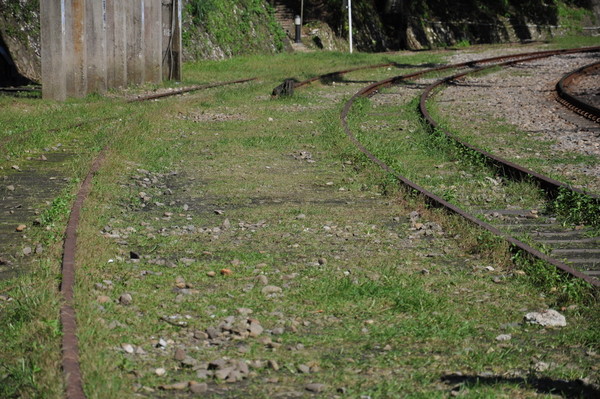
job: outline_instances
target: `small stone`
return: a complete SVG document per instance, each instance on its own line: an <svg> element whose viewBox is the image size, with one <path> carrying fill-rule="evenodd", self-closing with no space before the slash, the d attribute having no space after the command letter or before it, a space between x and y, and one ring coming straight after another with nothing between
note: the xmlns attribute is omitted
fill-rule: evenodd
<svg viewBox="0 0 600 399"><path fill-rule="evenodd" d="M157 376L164 376L166 374L166 370L163 368L156 368L155 371L154 371Z"/></svg>
<svg viewBox="0 0 600 399"><path fill-rule="evenodd" d="M24 247L22 251L24 255L30 255L32 252L32 248L30 247Z"/></svg>
<svg viewBox="0 0 600 399"><path fill-rule="evenodd" d="M302 220L306 218L306 215L304 214L300 214L296 216L297 221L298 220Z"/></svg>
<svg viewBox="0 0 600 399"><path fill-rule="evenodd" d="M212 271L210 271L206 273L208 277L214 277L216 276L216 272Z"/></svg>
<svg viewBox="0 0 600 399"><path fill-rule="evenodd" d="M239 314L243 316L247 316L253 313L253 310L248 308L237 308L236 311Z"/></svg>
<svg viewBox="0 0 600 399"><path fill-rule="evenodd" d="M15 170L20 170L20 167L17 165L12 165L11 168Z"/></svg>
<svg viewBox="0 0 600 399"><path fill-rule="evenodd" d="M218 215L223 215L224 213L224 211L222 210L215 210L214 213Z"/></svg>
<svg viewBox="0 0 600 399"><path fill-rule="evenodd" d="M552 309L548 309L541 312L533 312L525 314L525 321L531 324L537 324L542 326L555 327L562 327L566 326L566 318L558 312Z"/></svg>
<svg viewBox="0 0 600 399"><path fill-rule="evenodd" d="M304 364L302 364L297 367L299 372L305 374L310 373L310 367Z"/></svg>
<svg viewBox="0 0 600 399"><path fill-rule="evenodd" d="M119 298L119 303L126 306L131 304L133 299L132 300L132 296L128 293L124 293L126 294L122 294Z"/></svg>
<svg viewBox="0 0 600 399"><path fill-rule="evenodd" d="M134 349L133 345L126 343L122 343L124 344L121 344L122 349L127 353L131 354L135 352L135 347Z"/></svg>
<svg viewBox="0 0 600 399"><path fill-rule="evenodd" d="M269 361L268 359L268 366L275 371L278 371L280 368L278 362L275 360L270 359Z"/></svg>
<svg viewBox="0 0 600 399"><path fill-rule="evenodd" d="M213 327L209 327L206 329L206 333L210 339L214 339L218 337L219 337L220 333L219 330Z"/></svg>
<svg viewBox="0 0 600 399"><path fill-rule="evenodd" d="M250 325L249 331L249 335L252 337L256 337L260 335L264 330L262 326L255 320L253 320Z"/></svg>
<svg viewBox="0 0 600 399"><path fill-rule="evenodd" d="M185 356L181 361L182 366L192 368L196 367L198 364L198 360L195 359L190 356Z"/></svg>
<svg viewBox="0 0 600 399"><path fill-rule="evenodd" d="M186 381L187 382L180 382L169 385L164 385L160 387L161 389L166 390L174 390L179 391L187 389L189 385L190 384Z"/></svg>
<svg viewBox="0 0 600 399"><path fill-rule="evenodd" d="M512 339L512 336L509 334L501 334L496 337L496 341L500 341L500 342L504 341L508 341Z"/></svg>
<svg viewBox="0 0 600 399"><path fill-rule="evenodd" d="M220 274L226 276L232 275L233 274L232 270L227 268L224 268L220 270Z"/></svg>
<svg viewBox="0 0 600 399"><path fill-rule="evenodd" d="M109 302L111 300L110 297L103 295L101 295L97 297L97 302L101 304L103 304Z"/></svg>
<svg viewBox="0 0 600 399"><path fill-rule="evenodd" d="M223 380L227 379L230 374L233 370L233 368L231 367L225 367L227 368L217 369L214 374L215 378L220 379L218 380Z"/></svg>
<svg viewBox="0 0 600 399"><path fill-rule="evenodd" d="M327 259L322 257L320 258L319 258L317 262L318 262L319 265L323 265L327 264Z"/></svg>
<svg viewBox="0 0 600 399"><path fill-rule="evenodd" d="M15 186L13 185L9 185L5 188L9 191L15 191Z"/></svg>
<svg viewBox="0 0 600 399"><path fill-rule="evenodd" d="M272 328L271 334L274 335L280 335L284 333L285 331L286 330L282 327L277 327L273 329Z"/></svg>
<svg viewBox="0 0 600 399"><path fill-rule="evenodd" d="M194 338L201 340L205 340L208 339L208 334L204 332L200 331L195 331L194 334Z"/></svg>
<svg viewBox="0 0 600 399"><path fill-rule="evenodd" d="M318 383L310 383L305 386L305 389L308 391L316 393L320 393L324 391L326 387L326 385Z"/></svg>
<svg viewBox="0 0 600 399"><path fill-rule="evenodd" d="M551 366L547 363L543 362L537 362L534 366L534 370L538 372L542 372L547 371L550 367Z"/></svg>
<svg viewBox="0 0 600 399"><path fill-rule="evenodd" d="M264 275L259 275L254 279L261 284L266 285L268 284L268 278Z"/></svg>
<svg viewBox="0 0 600 399"><path fill-rule="evenodd" d="M265 286L261 291L264 295L269 295L279 293L283 292L282 291L282 289L280 287L276 286L268 285L269 286Z"/></svg>
<svg viewBox="0 0 600 399"><path fill-rule="evenodd" d="M174 359L180 361L184 360L186 356L186 354L185 350L179 348L175 350Z"/></svg>
<svg viewBox="0 0 600 399"><path fill-rule="evenodd" d="M189 384L189 388L191 392L197 394L206 393L208 389L208 385L205 383L200 383L193 381L192 380Z"/></svg>

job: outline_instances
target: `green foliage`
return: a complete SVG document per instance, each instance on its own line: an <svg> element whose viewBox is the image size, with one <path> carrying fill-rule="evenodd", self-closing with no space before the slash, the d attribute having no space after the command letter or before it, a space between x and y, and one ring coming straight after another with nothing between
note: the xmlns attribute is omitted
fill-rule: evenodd
<svg viewBox="0 0 600 399"><path fill-rule="evenodd" d="M42 227L54 226L54 223L61 220L64 216L68 214L69 210L70 199L69 196L62 196L54 199L49 208L42 212L40 219Z"/></svg>
<svg viewBox="0 0 600 399"><path fill-rule="evenodd" d="M532 259L521 251L518 251L513 258L516 265L526 272L525 279L529 281L531 285L552 296L556 306L562 306L570 303L585 302L594 302L593 290L592 286L588 283L578 278L574 278L552 265L542 261Z"/></svg>
<svg viewBox="0 0 600 399"><path fill-rule="evenodd" d="M184 11L187 17L191 20L192 28L184 30L184 43L188 46L194 46L193 42L199 30L206 32L212 42L212 46L220 47L227 55L240 55L264 52L269 45L276 51L283 51L285 34L275 19L273 8L261 0L243 0L239 1L223 0L191 0L186 3ZM211 45L207 42L203 45Z"/></svg>
<svg viewBox="0 0 600 399"><path fill-rule="evenodd" d="M558 195L550 205L551 211L555 212L564 218L566 222L570 223L590 225L596 227L600 227L600 201L589 196L575 192L562 188Z"/></svg>
<svg viewBox="0 0 600 399"><path fill-rule="evenodd" d="M6 35L18 39L25 44L28 44L28 36L39 36L40 27L39 22L39 13L40 7L39 0L6 0L0 2L0 14L5 16L13 23L6 25Z"/></svg>

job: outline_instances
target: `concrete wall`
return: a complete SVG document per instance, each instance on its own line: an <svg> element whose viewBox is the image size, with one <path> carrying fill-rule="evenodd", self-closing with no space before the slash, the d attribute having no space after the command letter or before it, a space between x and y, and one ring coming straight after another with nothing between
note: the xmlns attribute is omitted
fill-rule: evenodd
<svg viewBox="0 0 600 399"><path fill-rule="evenodd" d="M79 97L95 92L101 93L109 89L148 82L159 83L164 79L181 79L181 0L44 0L40 2L42 55L42 89L44 98L63 100L69 97Z"/></svg>

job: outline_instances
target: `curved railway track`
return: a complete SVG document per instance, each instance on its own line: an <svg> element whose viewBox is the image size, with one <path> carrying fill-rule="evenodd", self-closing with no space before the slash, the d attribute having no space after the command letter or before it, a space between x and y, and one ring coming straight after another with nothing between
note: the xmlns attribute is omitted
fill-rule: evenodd
<svg viewBox="0 0 600 399"><path fill-rule="evenodd" d="M590 88L588 93L584 88L583 93L573 93L577 86L578 81L584 77L589 76L593 76L597 79L600 74L600 62L596 62L580 68L565 75L556 85L557 97L558 101L574 112L575 112L600 124L600 93L596 90L600 87ZM590 91L594 88L596 91Z"/></svg>
<svg viewBox="0 0 600 399"><path fill-rule="evenodd" d="M565 54L583 51L600 51L600 47L594 49L550 51L497 57L451 65L446 65L400 76L393 77L373 84L355 94L344 106L341 117L342 123L349 138L366 156L409 188L422 194L428 202L437 206L442 206L476 224L504 238L513 245L575 276L583 279L596 286L600 286L600 281L576 270L552 257L548 256L520 241L498 228L482 221L475 215L467 213L465 211L419 186L399 174L369 151L356 137L350 129L347 118L354 102L361 97L374 95L383 88L399 84L424 75L451 69L464 68L478 71L483 68L474 69L477 65L492 64L500 61L506 63L522 62L558 54ZM61 287L64 303L61 309L61 322L63 326L63 367L67 383L67 397L71 399L85 398L79 365L75 310L73 306L73 289L75 278L77 237L76 233L81 208L91 189L91 182L94 175L101 167L105 149L98 155L80 188L71 212L64 242L63 267L63 276ZM207 88L251 81L255 78L192 87L173 92L157 94L130 100L131 101L145 101ZM393 62L329 73L293 84L295 88L306 86L314 81L332 79L340 75L358 70L392 66ZM421 98L421 105L426 113L426 100L433 87ZM518 175L524 173L529 177L529 171L519 171ZM565 187L559 182L554 182L555 186ZM460 75L453 75L452 79L458 79ZM564 249L563 253L567 254L570 249ZM507 171L512 166L506 164ZM504 165L500 160L493 160Z"/></svg>
<svg viewBox="0 0 600 399"><path fill-rule="evenodd" d="M468 212L436 195L401 175L367 149L357 138L348 125L348 115L357 98L376 95L381 89L405 82L418 77L448 69L469 69L439 80L428 86L420 97L419 110L433 129L441 130L438 125L428 112L426 102L434 89L444 84L461 78L471 73L481 71L488 68L535 60L562 54L571 54L577 52L598 52L599 47L575 50L550 51L503 56L433 68L391 78L373 84L356 93L345 105L341 114L341 119L345 132L350 139L367 157L410 189L421 194L430 204L447 209L452 212L504 239L514 247L523 251L597 287L600 287L598 260L600 238L588 237L589 230L566 229L554 221L557 219L551 215L544 215L545 223L530 223L531 210L500 209L475 212ZM555 197L560 190L568 190L581 195L588 195L582 191L498 157L459 140L448 132L442 132L460 146L484 156L487 162L494 165L507 176L532 179L538 183L547 193L549 198ZM551 257L514 236L513 232L521 230L534 235L539 243L554 246ZM508 224L496 226L480 219L490 214L501 215L512 219ZM598 201L598 196L592 196L594 201ZM489 65L476 67L485 64Z"/></svg>

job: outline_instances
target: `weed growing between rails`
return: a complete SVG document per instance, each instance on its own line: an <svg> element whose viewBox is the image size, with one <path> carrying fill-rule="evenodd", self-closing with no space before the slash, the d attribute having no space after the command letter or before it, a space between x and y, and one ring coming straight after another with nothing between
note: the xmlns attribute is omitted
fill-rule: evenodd
<svg viewBox="0 0 600 399"><path fill-rule="evenodd" d="M592 226L596 232L600 232L600 200L586 195L562 188L555 199L549 204L549 210L555 212L564 218L565 223L574 224L582 224Z"/></svg>

